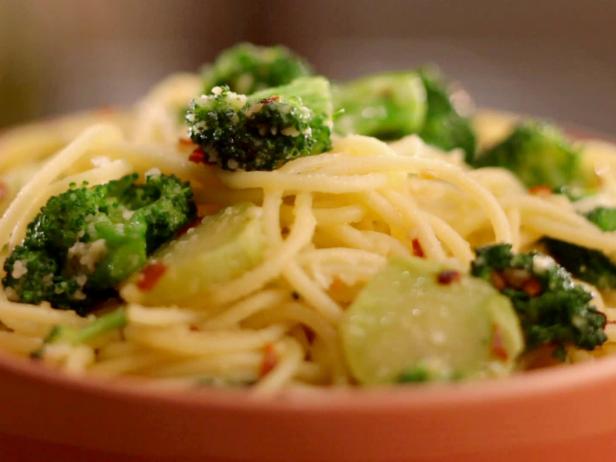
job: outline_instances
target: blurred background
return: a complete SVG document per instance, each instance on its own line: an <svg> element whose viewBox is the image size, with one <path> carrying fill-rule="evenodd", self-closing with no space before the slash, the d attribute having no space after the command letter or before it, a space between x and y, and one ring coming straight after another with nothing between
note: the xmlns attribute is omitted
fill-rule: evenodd
<svg viewBox="0 0 616 462"><path fill-rule="evenodd" d="M164 75L177 70L195 70L223 48L243 40L261 44L284 43L305 56L320 72L339 80L370 71L408 68L428 62L436 63L470 92L478 105L525 112L616 134L616 1L606 0L381 0L377 1L273 0L0 0L0 127L34 118L104 105L131 103Z"/></svg>

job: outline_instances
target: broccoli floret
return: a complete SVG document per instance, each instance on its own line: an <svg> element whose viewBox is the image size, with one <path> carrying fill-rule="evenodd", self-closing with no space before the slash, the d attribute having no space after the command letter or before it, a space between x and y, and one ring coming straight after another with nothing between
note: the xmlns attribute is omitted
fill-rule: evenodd
<svg viewBox="0 0 616 462"><path fill-rule="evenodd" d="M101 299L115 294L115 286L141 267L151 253L172 237L177 231L194 218L196 210L190 185L175 177L161 174L148 176L144 184L137 184L138 175L134 174L94 187L72 187L67 191L51 198L27 228L25 239L8 257L4 265L6 274L2 281L10 299L26 303L38 303L45 301L58 308L71 308L83 314Z"/></svg>
<svg viewBox="0 0 616 462"><path fill-rule="evenodd" d="M459 114L452 101L451 95L441 76L435 70L421 69L416 72L393 72L366 77L335 87L334 94L336 113L340 114L335 121L335 130L341 134L354 133L376 137L387 140L398 138L415 133L428 143L446 150L459 148L464 151L467 162L471 161L475 152L475 136L468 119Z"/></svg>
<svg viewBox="0 0 616 462"><path fill-rule="evenodd" d="M215 87L210 95L203 95L192 102L186 117L190 136L195 143L201 146L205 161L215 163L226 170L272 170L295 158L324 152L331 147L331 120L332 108L329 82L321 77L298 78L291 84L261 91L248 96L234 93L227 87Z"/></svg>
<svg viewBox="0 0 616 462"><path fill-rule="evenodd" d="M592 284L601 289L611 289L616 288L616 264L606 255L600 251L580 246L552 238L546 238L542 240L548 252L554 257L556 261L578 278ZM616 231L616 208L597 207L586 215L587 219L603 231Z"/></svg>
<svg viewBox="0 0 616 462"><path fill-rule="evenodd" d="M580 154L555 127L544 123L533 121L527 121L516 126L508 137L503 141L480 155L473 165L477 167L493 166L509 169L529 188L537 186L546 186L555 191L570 191L589 186L588 176L582 168Z"/></svg>
<svg viewBox="0 0 616 462"><path fill-rule="evenodd" d="M341 114L335 119L335 129L337 133L345 135L351 133L372 136L382 139L397 139L409 134L416 133L421 129L424 123L426 112L426 92L422 82L417 73L413 72L394 72L362 78L334 87L334 98L336 112Z"/></svg>
<svg viewBox="0 0 616 462"><path fill-rule="evenodd" d="M424 141L447 151L457 148L464 150L466 163L471 163L474 159L476 148L476 137L469 119L460 114L453 103L449 89L443 78L436 70L425 68L418 71L425 88L427 101L427 111L424 126L418 134Z"/></svg>
<svg viewBox="0 0 616 462"><path fill-rule="evenodd" d="M520 319L526 338L527 348L531 349L545 344L554 345L561 349L568 345L574 345L580 348L591 350L605 342L607 338L604 329L606 322L606 316L591 305L592 295L581 286L574 283L569 273L549 257L536 252L514 254L509 244L500 244L477 249L477 256L472 265L472 274L489 282L502 293L509 297Z"/></svg>
<svg viewBox="0 0 616 462"><path fill-rule="evenodd" d="M31 353L31 358L41 358L44 354L45 349L47 345L55 343L67 343L71 345L77 345L85 343L105 333L124 327L127 323L126 313L124 308L119 308L115 310L99 317L89 324L81 328L65 325L57 325L52 328L44 339L41 347Z"/></svg>
<svg viewBox="0 0 616 462"><path fill-rule="evenodd" d="M218 56L213 64L205 68L203 74L203 92L208 93L216 86L227 85L231 91L243 94L248 94L271 87L275 87L287 84L299 77L312 75L311 69L304 60L283 46L262 47L246 43L242 43L224 51Z"/></svg>

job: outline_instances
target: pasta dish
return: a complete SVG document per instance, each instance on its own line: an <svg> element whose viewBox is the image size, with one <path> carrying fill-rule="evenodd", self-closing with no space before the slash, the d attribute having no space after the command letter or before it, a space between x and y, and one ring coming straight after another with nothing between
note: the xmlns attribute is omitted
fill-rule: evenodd
<svg viewBox="0 0 616 462"><path fill-rule="evenodd" d="M99 377L144 377L160 385L250 387L260 394L291 387L364 386L464 381L503 377L536 368L594 360L616 349L616 334L611 324L616 318L616 148L603 141L571 139L552 124L489 111L474 111L467 95L430 68L381 73L346 82L331 82L286 48L242 44L225 51L198 73L172 75L131 108L98 110L16 128L0 135L0 238L4 271L0 299L0 350L76 375Z"/></svg>

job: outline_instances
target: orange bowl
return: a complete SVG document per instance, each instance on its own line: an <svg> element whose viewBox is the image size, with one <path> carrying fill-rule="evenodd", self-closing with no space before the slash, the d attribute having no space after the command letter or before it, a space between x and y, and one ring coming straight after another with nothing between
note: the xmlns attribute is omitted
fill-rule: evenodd
<svg viewBox="0 0 616 462"><path fill-rule="evenodd" d="M261 461L266 462L367 461L381 462L424 461L428 462L539 461L608 461L616 447L616 357L593 362L530 372L502 380L468 384L361 390L294 391L267 397L257 397L245 391L203 389L187 392L156 390L141 383L127 380L113 382L69 377L29 362L1 355L0 363L0 460L13 461L175 461Z"/></svg>
<svg viewBox="0 0 616 462"><path fill-rule="evenodd" d="M288 391L272 396L256 396L245 390L202 389L182 392L154 388L148 382L124 379L110 381L101 379L72 377L0 352L0 462L74 462L198 462L552 462L587 462L616 460L616 355L591 362L526 372L506 379L464 384L405 386L387 388L307 391ZM597 137L591 130L569 127L567 131L578 139Z"/></svg>

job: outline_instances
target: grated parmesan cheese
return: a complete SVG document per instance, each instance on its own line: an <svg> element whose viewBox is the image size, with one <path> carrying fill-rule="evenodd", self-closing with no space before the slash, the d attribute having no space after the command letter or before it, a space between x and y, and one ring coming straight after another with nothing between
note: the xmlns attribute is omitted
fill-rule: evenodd
<svg viewBox="0 0 616 462"><path fill-rule="evenodd" d="M27 266L24 262L20 260L16 260L13 265L13 269L11 273L11 275L14 279L18 279L25 275L28 271Z"/></svg>
<svg viewBox="0 0 616 462"><path fill-rule="evenodd" d="M80 265L88 270L88 272L93 272L97 263L106 255L107 251L106 243L104 239L100 239L90 243L76 242L68 251L68 258L72 260L76 260Z"/></svg>

